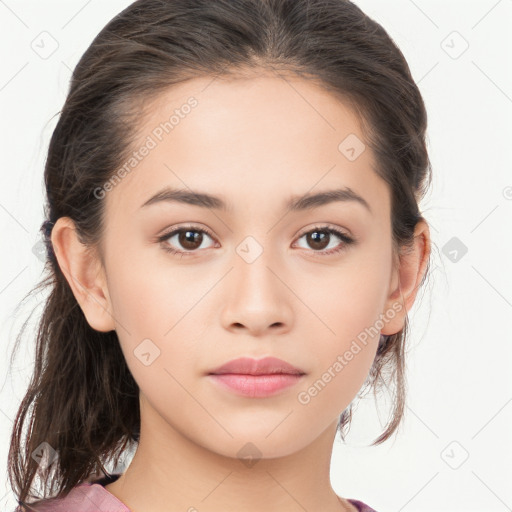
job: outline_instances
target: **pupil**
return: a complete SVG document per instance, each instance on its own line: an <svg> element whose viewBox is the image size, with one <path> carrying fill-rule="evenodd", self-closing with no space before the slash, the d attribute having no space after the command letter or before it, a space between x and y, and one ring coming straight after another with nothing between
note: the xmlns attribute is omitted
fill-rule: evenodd
<svg viewBox="0 0 512 512"><path fill-rule="evenodd" d="M328 244L328 237L329 237L328 233L321 231L315 231L309 234L309 236L313 243L313 246L317 245L318 246L315 248L321 249L325 248Z"/></svg>
<svg viewBox="0 0 512 512"><path fill-rule="evenodd" d="M202 235L196 231L187 230L189 231L183 231L180 235L180 243L183 247L188 249L192 249L196 248L197 242L199 238L199 245L201 245L201 241Z"/></svg>

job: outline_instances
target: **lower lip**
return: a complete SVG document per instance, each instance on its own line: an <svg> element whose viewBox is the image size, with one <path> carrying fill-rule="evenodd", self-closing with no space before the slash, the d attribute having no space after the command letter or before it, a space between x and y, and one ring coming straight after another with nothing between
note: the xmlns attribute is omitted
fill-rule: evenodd
<svg viewBox="0 0 512 512"><path fill-rule="evenodd" d="M210 374L209 376L216 382L228 389L240 395L244 396L257 398L270 396L298 383L303 375L293 374L252 375L242 374Z"/></svg>

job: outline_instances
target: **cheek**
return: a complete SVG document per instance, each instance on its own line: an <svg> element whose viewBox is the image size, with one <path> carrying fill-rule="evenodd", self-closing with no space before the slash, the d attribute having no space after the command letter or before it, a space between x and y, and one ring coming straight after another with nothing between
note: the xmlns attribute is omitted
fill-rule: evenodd
<svg viewBox="0 0 512 512"><path fill-rule="evenodd" d="M325 333L321 336L309 336L308 346L305 350L312 355L313 370L297 394L297 400L305 413L325 422L333 421L352 401L364 383L374 360L379 340L379 330L371 328L379 314L380 299L368 283L360 285L351 292L349 283L346 288L340 285L336 290L330 289L328 294L317 298L317 310L321 312L319 316L330 328L326 329L316 321L316 333L320 328ZM315 331L310 325L308 332Z"/></svg>
<svg viewBox="0 0 512 512"><path fill-rule="evenodd" d="M124 258L119 255L117 262L111 266L113 270L109 273L109 292L112 302L115 318L133 335L147 337L152 335L161 339L179 320L186 312L187 304L198 294L194 294L194 282L187 278L186 274L179 271L169 272L169 266L165 261L165 255L160 255L156 258L141 257L144 250L139 250L139 257L136 249L127 249L126 254L130 254L130 258Z"/></svg>
<svg viewBox="0 0 512 512"><path fill-rule="evenodd" d="M149 271L133 265L118 265L113 277L111 285L112 291L111 297L117 324L116 330L127 365L142 393L153 400L161 401L161 406L165 408L184 399L183 391L178 382L185 382L190 376L195 346L193 326L191 326L190 319L186 312L193 307L182 295L180 279L165 280L160 272L154 267Z"/></svg>
<svg viewBox="0 0 512 512"><path fill-rule="evenodd" d="M134 257L119 259L119 264L112 266L113 270L109 274L109 292L117 325L116 329L127 362L136 380L139 376L150 381L152 377L140 367L144 358L155 361L150 363L151 373L157 380L162 378L161 373L166 368L180 372L186 367L185 361L194 360L193 354L196 349L196 340L205 326L197 320L203 305L201 301L211 283L206 279L195 279L191 272L169 271L169 265L160 264L161 259L151 262ZM147 352L150 356L141 356ZM176 365L178 359L181 363Z"/></svg>
<svg viewBox="0 0 512 512"><path fill-rule="evenodd" d="M308 326L303 327L310 333L307 351L312 354L315 361L315 374L310 376L307 385L314 386L305 392L303 404L316 402L320 415L323 406L328 410L341 412L351 401L363 384L373 363L380 337L381 319L389 284L391 259L380 247L380 259L376 258L371 250L358 252L353 258L345 260L341 267L321 272L315 282L315 287L308 286L308 304L321 320L309 314Z"/></svg>
<svg viewBox="0 0 512 512"><path fill-rule="evenodd" d="M360 333L370 331L370 337L379 337L372 328L379 325L378 320L385 304L388 290L390 276L386 261L374 263L372 258L367 258L371 261L366 262L364 255L358 254L354 261L347 262L338 268L321 273L314 281L315 286L307 286L308 305L316 312L325 325L326 333L326 339L329 339L329 332L333 340L350 340L357 337Z"/></svg>

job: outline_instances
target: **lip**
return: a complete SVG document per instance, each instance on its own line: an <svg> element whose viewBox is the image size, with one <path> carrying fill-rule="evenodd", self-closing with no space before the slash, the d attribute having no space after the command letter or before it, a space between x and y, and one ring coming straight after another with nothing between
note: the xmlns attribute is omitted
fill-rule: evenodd
<svg viewBox="0 0 512 512"><path fill-rule="evenodd" d="M214 382L222 387L242 396L256 398L261 398L274 395L285 389L298 383L306 373L283 360L273 357L267 357L259 360L243 357L231 361L208 373L208 377Z"/></svg>
<svg viewBox="0 0 512 512"><path fill-rule="evenodd" d="M247 357L241 357L236 359L232 360L213 370L208 374L237 374L258 376L259 375L287 374L296 375L306 374L302 369L298 368L283 360L275 357L266 357L259 360Z"/></svg>

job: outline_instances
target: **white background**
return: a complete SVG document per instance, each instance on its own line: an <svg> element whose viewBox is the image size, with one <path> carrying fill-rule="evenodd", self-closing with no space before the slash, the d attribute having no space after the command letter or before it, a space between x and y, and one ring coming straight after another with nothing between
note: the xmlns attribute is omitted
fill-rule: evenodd
<svg viewBox="0 0 512 512"><path fill-rule="evenodd" d="M339 495L363 500L379 512L498 511L512 510L512 339L510 323L512 316L512 173L511 159L512 136L512 1L356 0L357 5L384 27L405 54L426 103L429 116L429 149L434 172L433 187L420 208L430 223L434 247L431 278L410 315L412 330L407 361L408 399L405 420L398 434L379 448L368 446L381 432L388 413L368 399L357 409L346 445L336 440L332 464L332 485ZM65 98L72 69L95 36L111 18L131 2L90 0L42 1L0 0L0 131L1 152L0 221L3 237L0 269L0 366L1 370L0 403L0 510L14 510L15 502L7 482L6 466L10 429L30 376L33 351L29 336L25 339L14 367L8 361L18 329L37 302L15 311L22 298L42 277L43 263L32 253L43 217L43 170L48 142ZM44 30L58 42L57 50L44 60L31 47ZM467 253L453 262L445 245L454 237L468 248ZM29 324L35 326L38 310Z"/></svg>

